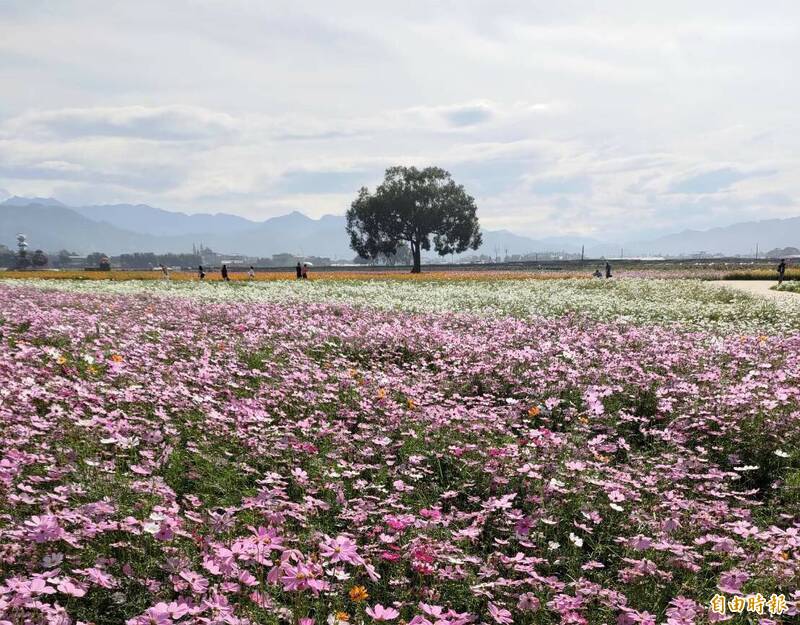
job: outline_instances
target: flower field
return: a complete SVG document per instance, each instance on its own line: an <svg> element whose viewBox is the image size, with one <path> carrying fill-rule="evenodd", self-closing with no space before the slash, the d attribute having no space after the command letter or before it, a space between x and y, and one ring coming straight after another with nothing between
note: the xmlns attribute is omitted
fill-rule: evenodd
<svg viewBox="0 0 800 625"><path fill-rule="evenodd" d="M685 279L543 279L469 279L465 276L448 281L445 274L423 274L411 280L380 279L364 280L344 279L300 281L292 280L229 283L186 281L61 281L13 280L6 283L73 293L190 298L203 303L251 303L280 302L301 305L326 302L410 312L447 314L453 311L496 316L510 315L523 318L543 316L552 317L577 314L607 323L671 324L723 333L768 333L800 330L800 301L777 302L754 298L737 290L719 288L711 282Z"/></svg>
<svg viewBox="0 0 800 625"><path fill-rule="evenodd" d="M800 569L800 304L766 301L698 282L633 280L330 281L223 284L14 280L0 285L0 624L370 624L457 625L470 623L700 625L721 620L770 624L797 622ZM708 608L713 595L746 596L753 593L785 595L784 614L716 614Z"/></svg>

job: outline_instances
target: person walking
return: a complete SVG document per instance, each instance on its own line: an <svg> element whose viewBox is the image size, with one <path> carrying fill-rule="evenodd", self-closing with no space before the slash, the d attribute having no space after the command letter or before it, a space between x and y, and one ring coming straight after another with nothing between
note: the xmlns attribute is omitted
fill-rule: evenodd
<svg viewBox="0 0 800 625"><path fill-rule="evenodd" d="M300 279L303 277L302 274L302 270L301 263L298 261L296 265L296 279Z"/></svg>
<svg viewBox="0 0 800 625"><path fill-rule="evenodd" d="M223 264L221 270L221 276L224 282L225 281L229 281L228 269L226 264Z"/></svg>
<svg viewBox="0 0 800 625"><path fill-rule="evenodd" d="M249 281L253 281L255 277L255 271L253 266L250 266L248 273L248 279Z"/></svg>
<svg viewBox="0 0 800 625"><path fill-rule="evenodd" d="M164 264L161 264L161 268L163 279L167 281L170 279L169 270Z"/></svg>
<svg viewBox="0 0 800 625"><path fill-rule="evenodd" d="M781 259L781 260L777 268L778 276L778 285L781 285L784 279L785 275L786 267L787 267L785 259Z"/></svg>
<svg viewBox="0 0 800 625"><path fill-rule="evenodd" d="M608 279L612 277L611 266L608 260L605 264L605 278Z"/></svg>
<svg viewBox="0 0 800 625"><path fill-rule="evenodd" d="M199 265L198 268L198 277L200 281L204 280L205 276L206 276L203 265Z"/></svg>
<svg viewBox="0 0 800 625"><path fill-rule="evenodd" d="M308 264L303 264L302 269L302 279L308 279Z"/></svg>

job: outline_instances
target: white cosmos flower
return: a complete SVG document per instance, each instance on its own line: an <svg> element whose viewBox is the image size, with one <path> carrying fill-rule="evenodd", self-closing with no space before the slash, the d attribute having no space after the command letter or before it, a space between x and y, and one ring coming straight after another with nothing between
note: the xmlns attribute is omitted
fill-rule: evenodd
<svg viewBox="0 0 800 625"><path fill-rule="evenodd" d="M790 454L782 450L777 450L773 453L776 455L782 458L786 458L790 457Z"/></svg>
<svg viewBox="0 0 800 625"><path fill-rule="evenodd" d="M583 546L584 542L582 538L573 533L569 533L569 538L572 543L579 548Z"/></svg>

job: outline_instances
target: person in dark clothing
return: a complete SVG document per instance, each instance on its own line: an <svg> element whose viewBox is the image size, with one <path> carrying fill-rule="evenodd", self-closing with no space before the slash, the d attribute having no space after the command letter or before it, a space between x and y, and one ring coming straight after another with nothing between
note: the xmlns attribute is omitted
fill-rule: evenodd
<svg viewBox="0 0 800 625"><path fill-rule="evenodd" d="M606 262L605 267L605 276L607 279L612 277L611 266L609 262Z"/></svg>
<svg viewBox="0 0 800 625"><path fill-rule="evenodd" d="M199 265L198 268L198 276L200 280L203 280L204 279L206 274L202 265Z"/></svg>
<svg viewBox="0 0 800 625"><path fill-rule="evenodd" d="M786 267L786 263L785 259L781 259L781 260L777 268L778 276L778 285L782 284L785 276Z"/></svg>
<svg viewBox="0 0 800 625"><path fill-rule="evenodd" d="M221 270L221 274L223 281L229 281L228 270L227 265L223 263Z"/></svg>
<svg viewBox="0 0 800 625"><path fill-rule="evenodd" d="M296 279L301 279L302 277L302 269L301 264L298 260L296 267Z"/></svg>

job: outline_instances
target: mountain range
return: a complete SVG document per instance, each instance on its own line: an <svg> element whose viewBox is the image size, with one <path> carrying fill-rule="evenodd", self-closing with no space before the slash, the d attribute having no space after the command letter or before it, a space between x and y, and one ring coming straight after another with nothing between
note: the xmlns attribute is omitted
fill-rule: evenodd
<svg viewBox="0 0 800 625"><path fill-rule="evenodd" d="M343 259L353 258L345 228L345 216L326 215L318 219L312 219L297 211L262 221L254 221L230 214L188 214L170 211L141 204L69 206L53 198L26 198L14 196L0 203L0 243L13 248L16 233L26 233L31 248L54 252L64 249L83 254L99 251L112 255L134 252L186 252L198 243L224 253L266 257L283 252ZM800 217L740 223L704 231L685 231L645 241L624 243L626 255L671 255L692 254L702 251L729 255L752 254L756 243L764 250L777 247L800 246ZM535 239L515 234L506 230L483 230L483 244L478 252L493 256L497 255L551 252L579 253L583 245L587 257L618 256L621 245L583 237L554 237Z"/></svg>

